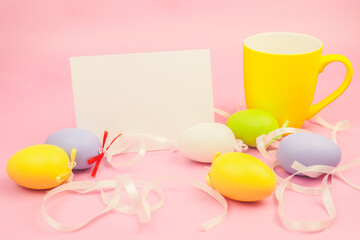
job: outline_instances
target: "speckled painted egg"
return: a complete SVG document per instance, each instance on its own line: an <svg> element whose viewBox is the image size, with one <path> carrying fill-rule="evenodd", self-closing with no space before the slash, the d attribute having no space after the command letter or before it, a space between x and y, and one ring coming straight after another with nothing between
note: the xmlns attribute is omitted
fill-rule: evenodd
<svg viewBox="0 0 360 240"><path fill-rule="evenodd" d="M295 133L285 137L280 143L278 147L277 154L277 158L279 162L283 169L292 174L298 172L290 166L296 161L305 166L322 165L331 166L336 167L339 163L341 159L341 151L339 147L336 143L329 139L321 135L316 134L312 133Z"/></svg>
<svg viewBox="0 0 360 240"><path fill-rule="evenodd" d="M95 134L88 130L80 128L67 128L58 131L50 135L46 140L46 144L50 144L55 145L65 150L70 158L71 151L74 147L77 151L76 157L75 159L76 165L74 169L88 169L93 165L89 165L87 161L95 156L99 155L99 150L101 147L101 142Z"/></svg>

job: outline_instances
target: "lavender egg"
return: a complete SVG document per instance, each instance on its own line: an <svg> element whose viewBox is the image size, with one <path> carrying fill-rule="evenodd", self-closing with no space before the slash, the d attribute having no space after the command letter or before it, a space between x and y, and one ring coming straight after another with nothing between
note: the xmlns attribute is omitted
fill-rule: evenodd
<svg viewBox="0 0 360 240"><path fill-rule="evenodd" d="M95 134L88 130L80 128L66 128L53 133L47 139L45 143L57 146L61 148L70 156L72 148L74 148L77 150L75 159L76 165L74 169L87 169L91 167L87 161L95 156L99 155L99 150L101 147L101 142Z"/></svg>
<svg viewBox="0 0 360 240"><path fill-rule="evenodd" d="M298 172L290 166L296 161L305 166L322 165L336 167L339 163L341 159L341 151L339 147L336 143L329 139L323 136L317 134L309 133L294 133L284 138L280 143L278 147L277 154L277 158L279 162L283 169L292 174Z"/></svg>

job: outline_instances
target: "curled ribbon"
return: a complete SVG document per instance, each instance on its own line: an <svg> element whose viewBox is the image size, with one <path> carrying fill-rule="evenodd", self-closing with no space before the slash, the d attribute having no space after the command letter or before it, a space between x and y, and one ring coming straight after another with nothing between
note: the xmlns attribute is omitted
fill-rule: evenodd
<svg viewBox="0 0 360 240"><path fill-rule="evenodd" d="M288 228L296 230L313 232L323 230L329 227L336 216L336 208L333 202L330 192L330 186L328 183L329 176L333 176L335 174L360 164L360 158L342 166L334 167L336 168L323 165L315 165L306 167L295 161L292 166L297 172L281 181L276 191L276 198L279 204L278 209L278 213L283 224ZM319 173L326 174L322 180L320 191L320 194L315 194L310 190L309 192L305 191L297 191L296 189L292 189L292 190L308 195L321 195L327 212L329 216L328 220L306 221L291 220L284 217L284 201L283 197L285 189L288 188L291 179L296 175L302 173ZM350 186L357 190L360 190L360 186L351 183ZM344 178L341 173L339 177L347 183L350 182Z"/></svg>
<svg viewBox="0 0 360 240"><path fill-rule="evenodd" d="M214 108L214 112L223 117L226 119L230 117L231 115L231 114L223 110L218 108ZM236 108L236 111L240 111L244 108L246 104L245 100L241 100L243 101L239 102Z"/></svg>
<svg viewBox="0 0 360 240"><path fill-rule="evenodd" d="M342 166L333 167L322 165L317 165L306 167L296 161L290 166L297 171L297 172L283 179L275 173L279 184L278 188L276 190L276 198L278 201L278 213L284 226L290 229L313 232L311 231L319 231L328 228L336 216L336 209L330 193L331 184L328 183L329 177L332 183L333 176L338 173L340 178L347 184L355 189L360 190L360 186L354 184L349 181L342 175L342 171L360 164L360 158ZM321 195L327 212L329 217L327 220L311 221L305 221L291 220L284 217L284 201L283 197L285 189L289 189L306 195ZM267 135L263 135L257 138L257 147L259 151L264 157L273 161L272 166L273 169L280 165L276 158L276 151L274 150L267 151L267 147L272 147L277 148L278 144L271 144L277 136L289 133L302 132L307 132L306 130L289 128L281 128L271 132ZM315 178L319 177L321 175L326 174L322 180L321 187L319 188L310 188L295 184L290 182L291 179L298 174L303 174L310 177ZM332 130L332 140L336 142L337 131L349 129L349 122L344 120L332 125L327 122L319 116L315 116L311 121Z"/></svg>
<svg viewBox="0 0 360 240"><path fill-rule="evenodd" d="M105 150L104 147L107 135L107 131L104 135L103 147L100 151L101 154L93 158L88 160L88 163L91 164L94 162L99 162L104 157L106 157L106 161L114 168L119 169L130 166L134 165L140 161L145 155L147 151L147 146L146 142L153 142L159 144L165 148L163 149L168 149L174 151L178 150L177 146L167 139L163 137L157 135L149 134L122 134L116 137ZM113 161L113 156L125 153L130 149L134 148L135 147L138 149L134 152L137 152L135 156L128 161L116 162ZM238 139L235 144L234 151L241 152L245 151L249 148L243 141ZM93 174L94 176L94 170L96 174L98 163L94 168ZM118 139L115 144L115 142L118 137Z"/></svg>
<svg viewBox="0 0 360 240"><path fill-rule="evenodd" d="M117 169L134 165L142 159L145 155L147 150L147 146L144 140L158 143L166 149L169 149L173 151L178 151L177 146L167 139L163 137L151 134L123 134L119 139L116 144L112 145L105 154L107 162L113 167ZM125 162L113 162L113 156L127 152L131 147L138 147L136 155L131 159ZM238 139L235 144L234 150L238 152L247 151L248 147L243 141Z"/></svg>
<svg viewBox="0 0 360 240"><path fill-rule="evenodd" d="M147 150L146 140L158 143L166 149L170 149L176 152L177 148L173 143L167 139L163 137L151 134L123 134L120 138L117 144L111 146L108 150L106 154L106 159L109 164L114 168L118 169L136 164L138 162L144 157ZM134 146L138 146L137 154L130 160L126 162L116 162L116 163L112 161L113 156L124 153L128 150Z"/></svg>
<svg viewBox="0 0 360 240"><path fill-rule="evenodd" d="M340 121L334 125L331 124L326 121L321 117L317 115L310 119L311 123L312 122L319 125L329 129L332 130L332 139L336 144L337 142L336 136L338 131L346 130L349 129L350 125L349 121L345 120Z"/></svg>
<svg viewBox="0 0 360 240"><path fill-rule="evenodd" d="M220 215L206 222L202 226L206 231L218 225L225 219L228 206L224 197L220 194L200 181L185 178L173 177L168 177L160 179L157 179L151 182L137 181L133 181L127 173L119 176L114 180L105 180L96 182L90 181L81 181L64 184L48 192L44 197L41 210L43 218L52 227L60 231L71 232L82 228L95 219L108 212L114 209L123 213L133 215L137 215L140 222L143 223L151 221L151 212L160 208L164 203L164 196L162 192L157 186L159 183L171 181L179 182L191 185L207 193L217 201L219 202L224 209L224 212ZM101 193L102 199L106 206L103 210L97 213L82 223L75 225L64 224L57 221L48 214L45 207L45 204L48 199L62 192L69 191L74 191L82 194L90 192L98 189ZM155 204L150 206L146 199L150 191L154 191L162 198ZM120 202L120 196L124 190L126 191L132 204L131 206ZM114 195L110 200L103 190L107 188L111 188L115 189ZM144 188L140 195L137 188Z"/></svg>
<svg viewBox="0 0 360 240"><path fill-rule="evenodd" d="M240 139L236 139L235 149L233 149L237 152L242 152L248 150L248 146L241 140Z"/></svg>
<svg viewBox="0 0 360 240"><path fill-rule="evenodd" d="M237 152L242 152L248 150L248 147L242 140L238 139L236 141L235 149L233 149ZM226 119L228 119L231 115L231 114L221 109L215 108L214 107L214 112L223 117ZM246 105L245 100L241 100L243 101L239 102L236 108L236 111L241 111L244 107Z"/></svg>
<svg viewBox="0 0 360 240"><path fill-rule="evenodd" d="M228 118L229 118L231 114L223 110L216 108L214 108L214 112L223 117L227 119Z"/></svg>

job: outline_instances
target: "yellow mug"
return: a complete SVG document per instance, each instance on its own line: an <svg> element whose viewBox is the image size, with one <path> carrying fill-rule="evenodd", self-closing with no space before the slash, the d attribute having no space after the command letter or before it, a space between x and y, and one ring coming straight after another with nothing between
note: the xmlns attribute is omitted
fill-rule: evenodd
<svg viewBox="0 0 360 240"><path fill-rule="evenodd" d="M311 118L342 94L351 82L353 71L351 63L346 57L337 54L333 54L322 56L323 43L318 39L309 35L286 32L272 32L270 33L263 33L251 36L244 40L243 49L244 85L246 102L248 109L252 108L265 110L274 114L279 122L280 127L286 120L290 121L289 126L300 128L304 121ZM312 106L313 99L317 82L318 74L322 72L326 65L335 61L342 62L346 67L347 71L343 83L332 93L324 99Z"/></svg>

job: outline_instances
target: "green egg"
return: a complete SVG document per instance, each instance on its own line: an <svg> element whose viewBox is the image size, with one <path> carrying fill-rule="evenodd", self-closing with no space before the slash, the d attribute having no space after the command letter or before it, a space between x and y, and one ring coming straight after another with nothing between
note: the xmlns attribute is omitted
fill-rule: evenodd
<svg viewBox="0 0 360 240"><path fill-rule="evenodd" d="M243 110L235 113L230 116L227 121L226 125L232 130L234 134L237 139L241 139L244 143L251 147L256 147L256 138L264 134L266 134L280 127L274 115L266 111L257 109L246 109L248 110Z"/></svg>

